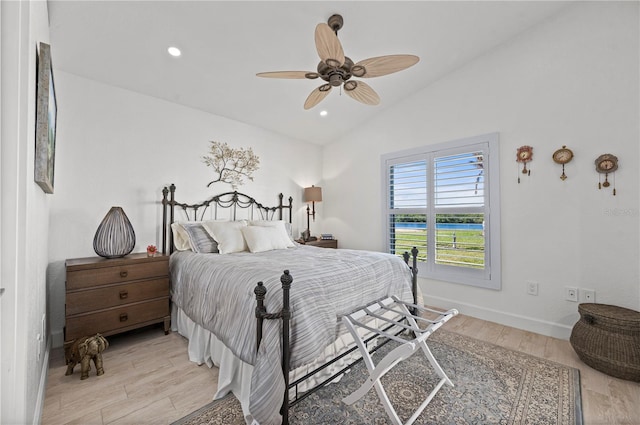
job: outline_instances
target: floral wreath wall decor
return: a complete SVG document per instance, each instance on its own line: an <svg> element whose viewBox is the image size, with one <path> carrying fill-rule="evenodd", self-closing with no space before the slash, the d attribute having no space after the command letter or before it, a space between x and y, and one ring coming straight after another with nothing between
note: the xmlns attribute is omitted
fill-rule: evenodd
<svg viewBox="0 0 640 425"><path fill-rule="evenodd" d="M225 142L211 141L209 155L203 156L203 160L206 165L212 167L215 173L215 179L208 183L207 187L214 183L219 182L229 183L235 191L239 185L244 184L243 177L253 181L252 173L259 168L260 161L258 156L254 154L251 148L240 148L236 149L232 148Z"/></svg>

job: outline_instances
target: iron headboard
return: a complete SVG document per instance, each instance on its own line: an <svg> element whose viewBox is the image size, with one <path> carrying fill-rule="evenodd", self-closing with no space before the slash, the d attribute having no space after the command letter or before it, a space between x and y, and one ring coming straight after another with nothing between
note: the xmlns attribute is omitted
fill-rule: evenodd
<svg viewBox="0 0 640 425"><path fill-rule="evenodd" d="M200 203L192 204L182 203L175 201L175 184L169 186L162 189L163 197L162 201L163 207L162 248L163 255L174 251L173 235L170 225L174 223L176 207L180 207L185 214L188 220L199 221L203 220L207 211L211 208L213 209L213 219L217 219L219 208L230 211L230 219L235 221L238 208L248 210L248 219L271 220L284 220L284 210L288 208L288 222L292 223L292 197L288 197L288 205L283 204L283 193L278 194L279 202L276 207L267 207L258 202L252 197L236 191L223 193L212 197Z"/></svg>

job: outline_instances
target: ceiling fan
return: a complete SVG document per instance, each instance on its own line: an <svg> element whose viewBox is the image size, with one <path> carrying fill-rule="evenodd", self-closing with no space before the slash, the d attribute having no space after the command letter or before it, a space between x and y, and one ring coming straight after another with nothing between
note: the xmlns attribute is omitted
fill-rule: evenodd
<svg viewBox="0 0 640 425"><path fill-rule="evenodd" d="M341 15L335 14L328 19L328 23L319 23L315 30L315 39L316 49L321 60L317 67L317 72L293 71L264 72L255 74L259 77L293 79L313 79L320 78L326 82L311 92L304 104L304 109L309 109L314 107L327 96L333 87L343 86L345 93L357 101L369 105L377 105L380 101L378 94L365 82L351 79L352 77L369 78L382 76L403 70L417 63L419 58L413 55L389 55L365 59L356 63L346 56L336 34L343 25L343 19Z"/></svg>

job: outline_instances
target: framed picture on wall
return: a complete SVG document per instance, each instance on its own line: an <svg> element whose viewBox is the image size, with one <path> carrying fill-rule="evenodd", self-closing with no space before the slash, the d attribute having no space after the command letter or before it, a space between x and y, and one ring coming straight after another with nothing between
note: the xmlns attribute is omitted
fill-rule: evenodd
<svg viewBox="0 0 640 425"><path fill-rule="evenodd" d="M40 42L36 60L37 68L36 97L36 118L35 149L34 180L42 189L46 193L54 193L54 176L56 133L57 109L54 81L51 63L50 45Z"/></svg>

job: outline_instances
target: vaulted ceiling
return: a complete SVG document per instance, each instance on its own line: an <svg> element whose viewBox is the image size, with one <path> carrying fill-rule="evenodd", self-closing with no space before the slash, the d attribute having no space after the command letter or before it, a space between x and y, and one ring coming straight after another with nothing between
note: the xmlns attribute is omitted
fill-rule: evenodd
<svg viewBox="0 0 640 425"><path fill-rule="evenodd" d="M59 70L243 122L301 140L319 144L328 143L373 119L376 115L472 60L558 13L571 2L547 1L317 1L77 1L49 0L50 30L54 71ZM326 21L334 12L343 15L344 27L337 33L347 55L356 61L371 57L392 54L412 54L420 57L419 63L407 70L365 81L381 96L380 106L368 106L357 102L335 89L315 108L305 111L302 106L309 93L323 82L319 80L284 80L258 78L255 73L269 71L315 71L319 60L315 47L314 32L316 24ZM182 54L178 59L167 54L168 46L180 47ZM321 110L329 112L324 118L318 114Z"/></svg>

